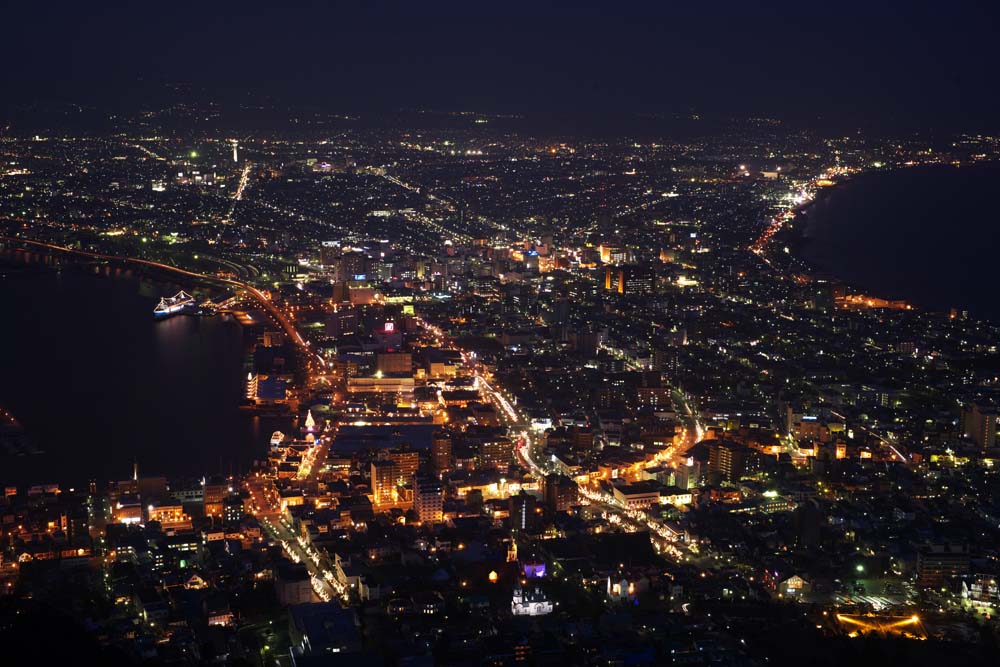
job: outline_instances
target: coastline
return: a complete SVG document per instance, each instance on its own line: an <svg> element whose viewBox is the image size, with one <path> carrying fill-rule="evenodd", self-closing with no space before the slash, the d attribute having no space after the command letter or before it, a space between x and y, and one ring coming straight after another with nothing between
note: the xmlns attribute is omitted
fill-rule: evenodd
<svg viewBox="0 0 1000 667"><path fill-rule="evenodd" d="M8 331L3 338L9 380L2 388L3 402L17 415L25 434L40 453L29 456L0 456L9 484L24 485L51 483L79 485L90 479L114 479L126 474L121 465L136 460L142 469L186 477L243 467L261 455L275 420L248 416L240 408L245 357L245 327L235 318L183 316L154 320L151 306L167 286L160 273L156 278L125 270L96 271L86 262L47 263L37 258L22 271L11 271L3 294L6 306L25 313L21 327ZM68 304L84 309L92 320L81 325L65 324ZM58 378L59 391L87 398L82 401L54 401L52 379ZM0 266L16 266L19 261L11 254ZM33 322L44 335L26 336Z"/></svg>
<svg viewBox="0 0 1000 667"><path fill-rule="evenodd" d="M290 321L270 300L269 296L249 283L229 278L209 275L147 259L82 250L28 238L16 237L0 234L0 249L9 244L25 244L46 251L54 251L109 262L117 262L127 265L131 264L156 270L161 270L204 281L208 283L243 290L253 297L274 321L276 325L281 327L296 346L298 350L308 356L319 356L309 350L305 340Z"/></svg>
<svg viewBox="0 0 1000 667"><path fill-rule="evenodd" d="M986 161L963 165L937 163L895 166L840 176L832 185L817 189L816 196L795 209L791 224L785 226L773 241L788 248L788 265L808 277L842 285L851 294L861 294L878 299L907 302L915 310L947 316L952 310L970 312L975 318L995 322L999 313L990 312L987 295L980 293L978 302L963 301L959 295L970 296L953 285L949 288L935 283L921 287L919 280L931 266L949 276L957 275L962 266L948 267L946 250L933 263L928 260L929 244L944 232L936 228L925 230L919 228L921 210L913 211L929 199L928 207L940 206L932 187L917 190L911 200L898 195L913 182L928 181L943 182L949 191L969 188L968 184L952 177L959 170L973 171L972 180L983 179L1000 168L1000 162ZM954 230L949 226L946 240L963 229ZM882 216L876 212L885 208L891 209ZM950 177L938 180L942 173Z"/></svg>

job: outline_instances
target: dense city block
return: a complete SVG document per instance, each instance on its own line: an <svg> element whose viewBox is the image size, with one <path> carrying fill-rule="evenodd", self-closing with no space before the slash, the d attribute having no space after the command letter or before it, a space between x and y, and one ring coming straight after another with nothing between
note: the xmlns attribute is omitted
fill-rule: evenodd
<svg viewBox="0 0 1000 667"><path fill-rule="evenodd" d="M30 483L4 480L2 457L34 457L32 434L12 411L0 410L0 636L38 641L35 662L288 665L728 665L976 662L996 652L1000 565L999 328L958 308L940 310L861 290L811 268L799 252L814 199L861 175L892 170L967 167L997 159L1000 138L984 135L862 137L811 132L767 117L663 116L666 132L605 137L536 130L519 114L408 112L373 118L273 109L288 130L227 130L212 104L182 102L110 119L108 130L0 134L0 260L5 268L138 277L159 301L149 319L217 318L243 329L241 410L246 418L283 424L243 458L175 477L144 464L141 432L135 454L112 461L114 476L51 480L41 468Z"/></svg>

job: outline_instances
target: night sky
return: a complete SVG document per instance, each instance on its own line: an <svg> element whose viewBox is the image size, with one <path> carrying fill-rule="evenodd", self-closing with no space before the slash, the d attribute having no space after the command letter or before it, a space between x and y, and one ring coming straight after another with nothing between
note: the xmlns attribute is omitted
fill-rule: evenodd
<svg viewBox="0 0 1000 667"><path fill-rule="evenodd" d="M270 98L347 110L415 108L538 111L757 113L792 118L877 119L921 125L990 126L1000 115L1000 89L997 85L996 3L950 2L851 2L776 2L763 9L753 2L599 3L295 3L139 2L13 3L2 11L7 27L0 48L5 64L0 79L9 101L17 103L54 99L94 102L129 99L166 82L187 82L220 99Z"/></svg>

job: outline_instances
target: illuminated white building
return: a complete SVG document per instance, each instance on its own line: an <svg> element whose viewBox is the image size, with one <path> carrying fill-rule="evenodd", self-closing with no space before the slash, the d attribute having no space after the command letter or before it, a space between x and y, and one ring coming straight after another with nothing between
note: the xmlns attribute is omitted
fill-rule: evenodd
<svg viewBox="0 0 1000 667"><path fill-rule="evenodd" d="M536 589L525 591L519 586L514 588L511 607L512 614L522 616L537 616L549 614L554 610L554 606L552 602L547 599L543 592Z"/></svg>

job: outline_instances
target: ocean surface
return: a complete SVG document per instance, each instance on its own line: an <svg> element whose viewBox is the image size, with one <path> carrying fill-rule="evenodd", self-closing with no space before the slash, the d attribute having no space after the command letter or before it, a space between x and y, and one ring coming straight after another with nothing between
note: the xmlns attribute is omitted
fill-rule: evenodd
<svg viewBox="0 0 1000 667"><path fill-rule="evenodd" d="M806 211L804 259L822 271L876 296L902 299L930 309L945 311L953 307L974 317L1000 322L1000 295L997 288L1000 251L1000 213L996 195L1000 181L1000 164L985 164L967 167L935 166L910 168L861 176L822 193Z"/></svg>
<svg viewBox="0 0 1000 667"><path fill-rule="evenodd" d="M122 270L95 275L80 267L56 269L31 266L0 256L0 402L23 424L31 445L42 453L22 455L0 452L0 484L62 483L68 485L85 483L88 479L126 479L137 461L140 474L195 478L215 473L246 470L250 462L263 456L272 432L284 423L279 419L253 417L238 410L243 388L245 350L242 327L234 321L216 317L179 316L155 322L151 312L161 294L174 294L179 287L142 281Z"/></svg>

